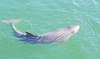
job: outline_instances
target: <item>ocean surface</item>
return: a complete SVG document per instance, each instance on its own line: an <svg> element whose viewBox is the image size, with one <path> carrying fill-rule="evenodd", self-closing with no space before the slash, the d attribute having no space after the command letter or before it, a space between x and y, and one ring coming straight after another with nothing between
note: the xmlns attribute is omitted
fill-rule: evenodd
<svg viewBox="0 0 100 59"><path fill-rule="evenodd" d="M0 54L0 59L100 59L100 0L0 0ZM46 44L31 44L20 41L19 40L18 38L14 37L12 31L11 26L2 22L1 21L2 20L13 20L13 19L17 20L18 19L22 19L19 23L15 24L16 28L22 32L28 31L28 32L39 35L39 34L43 34L49 32L51 32L60 28L63 28L72 25L76 25L76 24L80 25L80 29L78 33L69 38L68 41L64 42L64 43Z"/></svg>

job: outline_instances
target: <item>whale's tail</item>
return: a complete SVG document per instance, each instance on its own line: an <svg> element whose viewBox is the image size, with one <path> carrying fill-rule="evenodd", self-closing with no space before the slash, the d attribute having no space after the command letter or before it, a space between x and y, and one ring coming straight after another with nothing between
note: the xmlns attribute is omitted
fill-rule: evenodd
<svg viewBox="0 0 100 59"><path fill-rule="evenodd" d="M3 22L7 24L10 24L12 28L14 36L20 37L19 36L23 35L23 33L16 29L16 26L15 28L14 24L19 22L21 19L16 19L18 20L14 19L16 20L0 20Z"/></svg>
<svg viewBox="0 0 100 59"><path fill-rule="evenodd" d="M0 20L3 22L7 24L13 24L17 23L22 19L16 19L18 20L15 19L13 20Z"/></svg>

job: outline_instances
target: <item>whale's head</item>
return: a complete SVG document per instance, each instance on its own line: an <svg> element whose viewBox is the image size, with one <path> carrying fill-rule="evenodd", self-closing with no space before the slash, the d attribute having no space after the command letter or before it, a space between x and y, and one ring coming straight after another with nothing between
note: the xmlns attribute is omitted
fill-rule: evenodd
<svg viewBox="0 0 100 59"><path fill-rule="evenodd" d="M77 33L79 30L80 26L78 25L73 25L75 26L70 26L72 31L75 33Z"/></svg>
<svg viewBox="0 0 100 59"><path fill-rule="evenodd" d="M80 27L79 25L72 25L74 26L70 26L66 28L67 32L71 34L74 34L78 32Z"/></svg>

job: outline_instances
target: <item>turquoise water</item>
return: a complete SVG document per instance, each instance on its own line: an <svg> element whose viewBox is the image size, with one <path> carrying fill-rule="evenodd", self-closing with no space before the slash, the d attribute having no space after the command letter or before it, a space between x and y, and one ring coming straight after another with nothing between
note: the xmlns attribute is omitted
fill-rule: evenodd
<svg viewBox="0 0 100 59"><path fill-rule="evenodd" d="M100 21L100 0L1 0L0 5L0 20L20 19L23 19L18 23L16 25L17 29L18 29L24 33L26 31L30 32L34 34L41 34L53 31L57 29L66 27L66 26L78 24L81 27L78 33L74 35L67 41L61 44L62 43L48 44L43 45L39 44L36 44L34 45L22 42L17 39L19 38L14 37L12 33L11 27L9 25L5 24L0 21L0 59L100 59Z"/></svg>

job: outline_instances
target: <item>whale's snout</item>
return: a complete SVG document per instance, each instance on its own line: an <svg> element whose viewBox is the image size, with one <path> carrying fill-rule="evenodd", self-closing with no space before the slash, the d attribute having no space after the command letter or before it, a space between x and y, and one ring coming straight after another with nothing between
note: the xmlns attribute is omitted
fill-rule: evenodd
<svg viewBox="0 0 100 59"><path fill-rule="evenodd" d="M73 29L74 33L77 33L79 31L80 27L79 25L75 25L74 27L73 25Z"/></svg>

